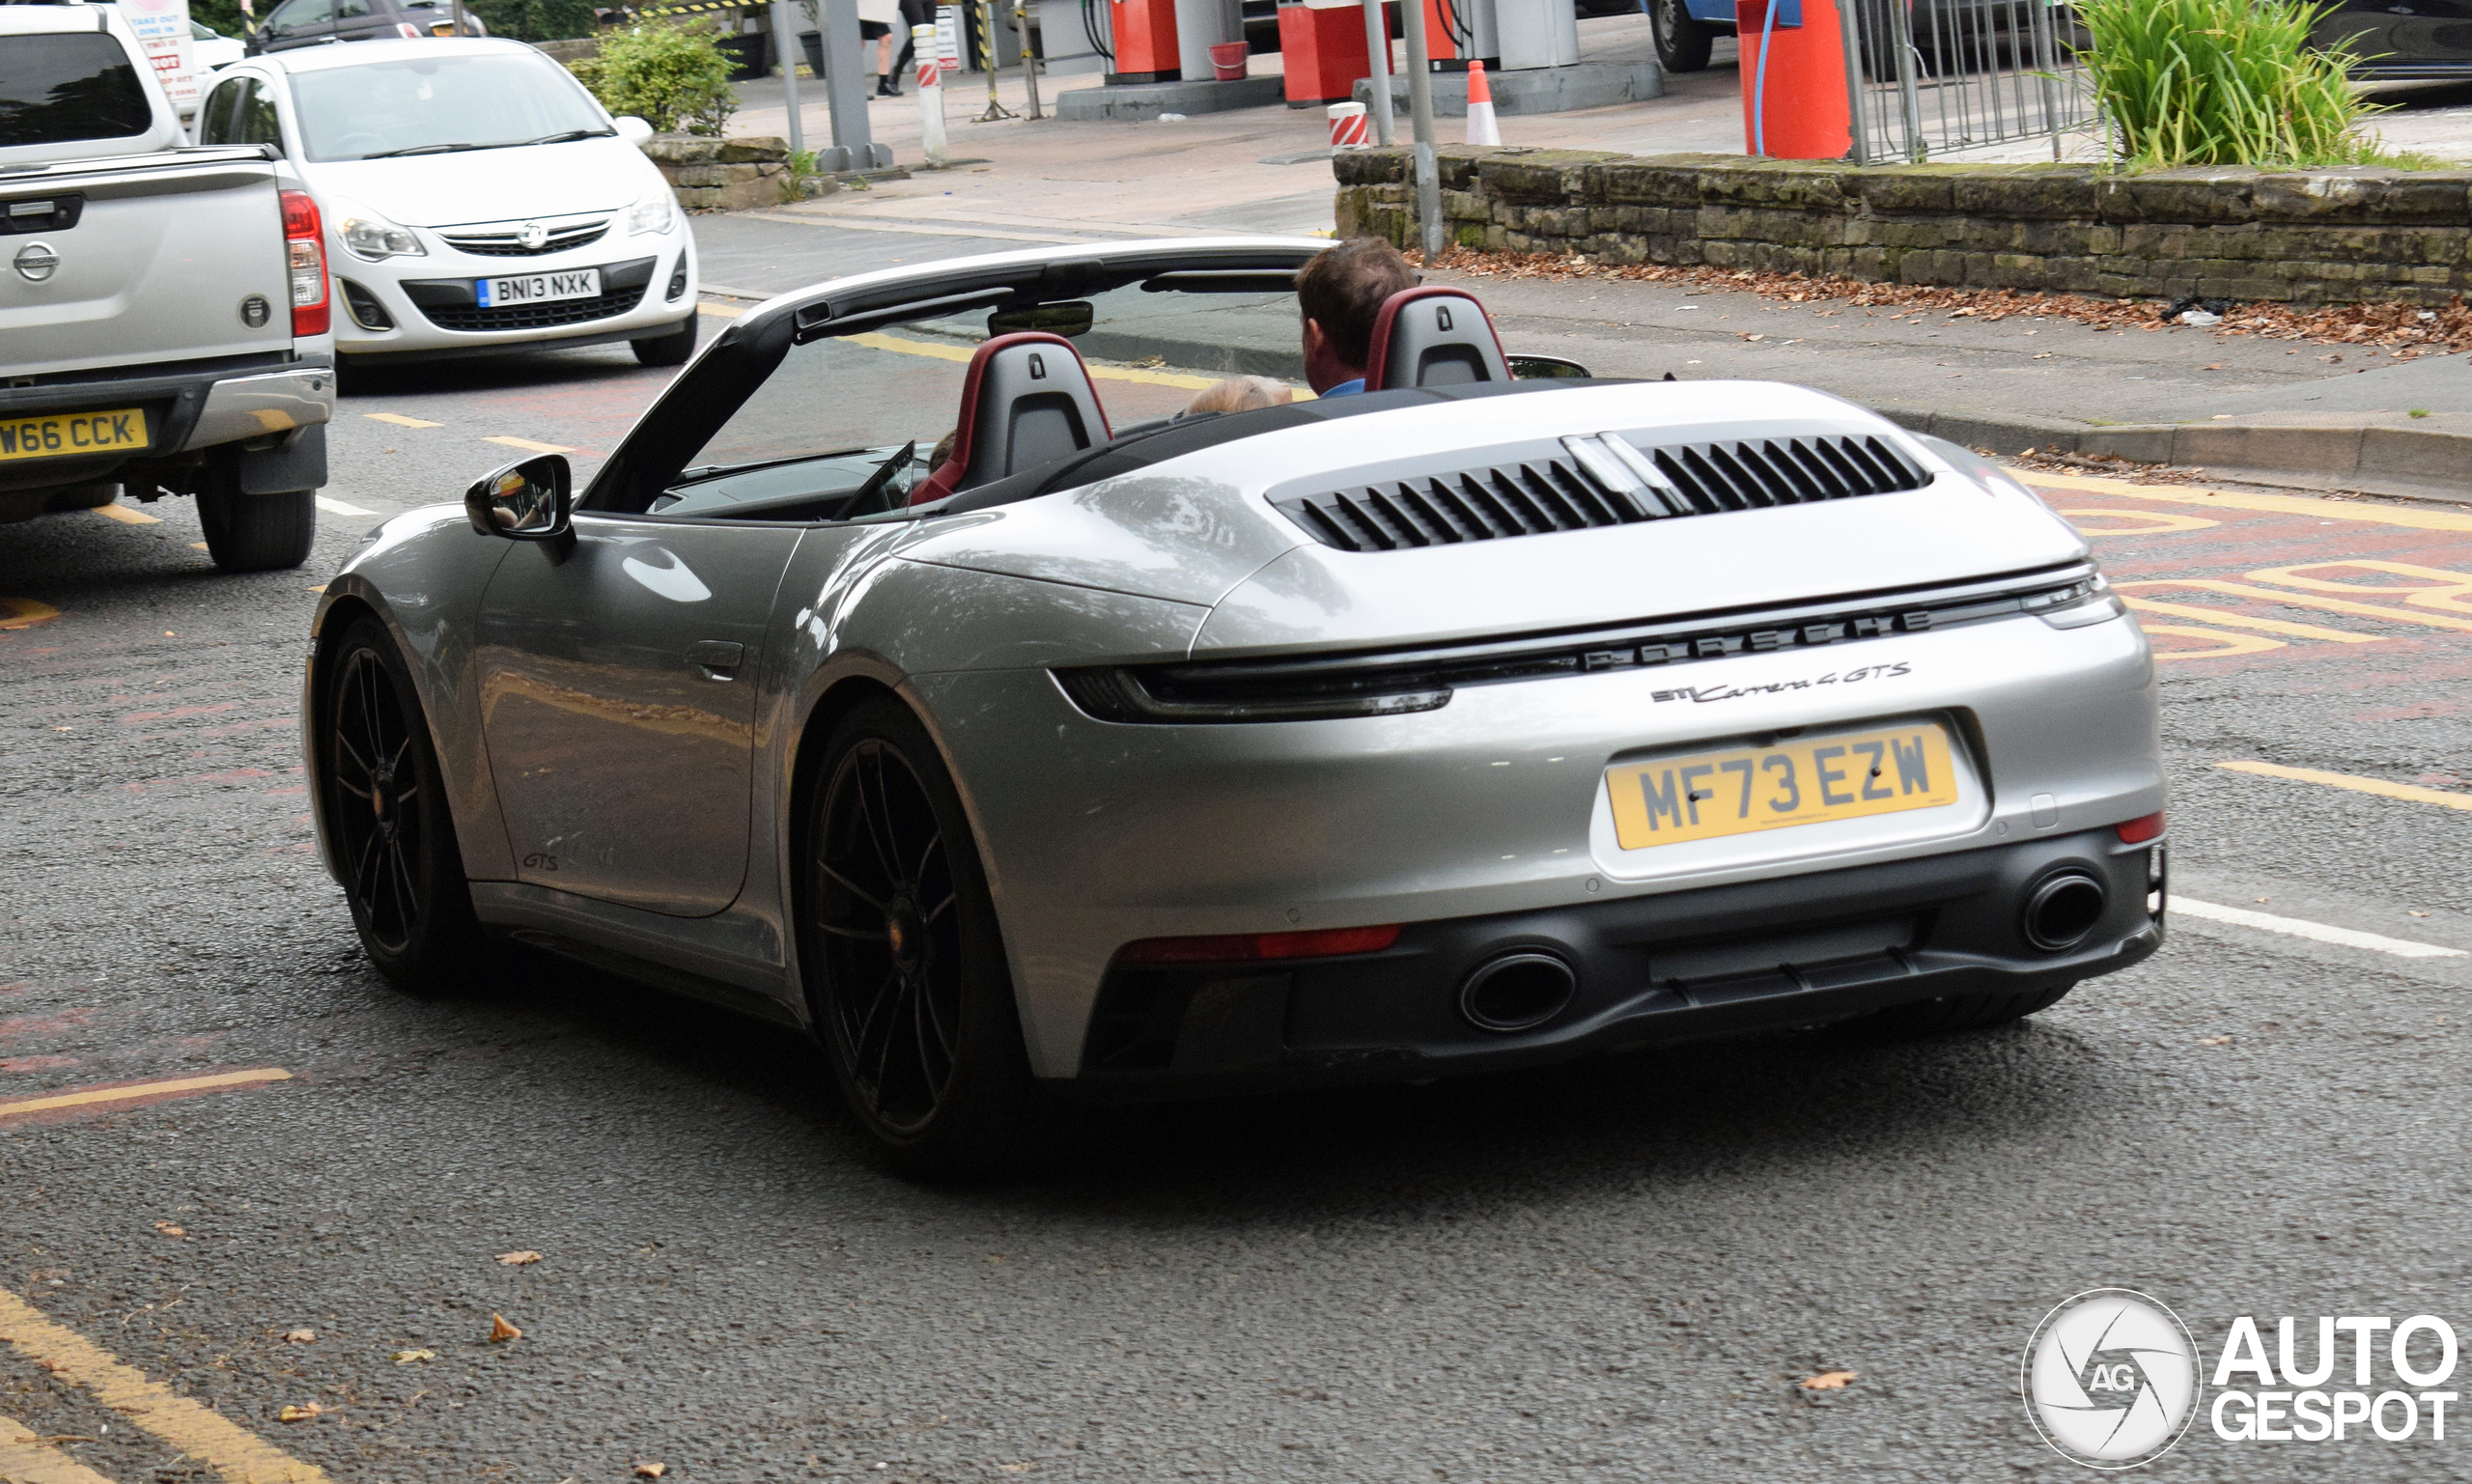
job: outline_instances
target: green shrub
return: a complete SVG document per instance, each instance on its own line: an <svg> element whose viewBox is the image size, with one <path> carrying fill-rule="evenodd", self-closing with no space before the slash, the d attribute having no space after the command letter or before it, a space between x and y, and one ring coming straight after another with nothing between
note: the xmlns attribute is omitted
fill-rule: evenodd
<svg viewBox="0 0 2472 1484"><path fill-rule="evenodd" d="M704 135L720 135L739 101L730 84L731 59L719 49L717 34L704 21L650 22L604 34L599 56L570 64L571 70L613 115L633 115L647 120L658 132L678 129Z"/></svg>
<svg viewBox="0 0 2472 1484"><path fill-rule="evenodd" d="M2314 50L2307 43L2311 27L2328 6L2305 0L2079 0L2076 13L2093 40L2086 61L2099 105L2121 136L2121 156L2133 166L2213 165L2333 166L2387 161L2376 137L2359 132L2363 120L2380 110L2365 103L2355 92L2348 71L2362 59L2345 44Z"/></svg>

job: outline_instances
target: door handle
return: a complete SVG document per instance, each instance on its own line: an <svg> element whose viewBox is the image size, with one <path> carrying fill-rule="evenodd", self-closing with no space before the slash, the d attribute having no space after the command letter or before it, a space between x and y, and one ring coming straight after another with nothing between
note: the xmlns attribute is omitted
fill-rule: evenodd
<svg viewBox="0 0 2472 1484"><path fill-rule="evenodd" d="M686 657L688 662L702 670L707 679L725 682L734 679L734 673L744 660L744 647L742 643L724 641L699 641L688 646Z"/></svg>

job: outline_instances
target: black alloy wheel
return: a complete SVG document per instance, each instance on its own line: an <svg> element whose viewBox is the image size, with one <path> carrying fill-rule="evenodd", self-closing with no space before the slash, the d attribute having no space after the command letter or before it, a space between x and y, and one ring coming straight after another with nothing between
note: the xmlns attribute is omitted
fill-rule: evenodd
<svg viewBox="0 0 2472 1484"><path fill-rule="evenodd" d="M325 661L321 753L325 822L334 863L362 943L374 964L400 987L415 994L436 994L469 982L482 945L440 777L420 710L390 635L375 619L363 618L352 623Z"/></svg>
<svg viewBox="0 0 2472 1484"><path fill-rule="evenodd" d="M801 942L817 1026L848 1105L898 1168L919 1175L973 1174L1009 1162L1037 1118L1012 988L981 863L957 794L924 727L899 702L880 698L858 705L837 725L818 770L803 836Z"/></svg>
<svg viewBox="0 0 2472 1484"><path fill-rule="evenodd" d="M950 1089L959 1051L962 950L957 898L945 845L922 783L904 757L884 740L866 739L843 755L826 790L815 865L820 877L816 916L826 972L834 988L831 1032L859 1095L877 1123L895 1134L913 1134L932 1120Z"/></svg>
<svg viewBox="0 0 2472 1484"><path fill-rule="evenodd" d="M1649 0L1652 37L1661 67L1668 72L1692 72L1707 68L1716 33L1707 25L1690 16L1684 0Z"/></svg>

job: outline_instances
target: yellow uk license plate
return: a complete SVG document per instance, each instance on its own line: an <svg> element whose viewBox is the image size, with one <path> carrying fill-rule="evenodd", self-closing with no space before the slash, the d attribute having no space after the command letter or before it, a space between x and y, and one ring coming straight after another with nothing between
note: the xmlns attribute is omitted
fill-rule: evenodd
<svg viewBox="0 0 2472 1484"><path fill-rule="evenodd" d="M1947 728L1925 721L1868 732L1786 740L1769 747L1740 748L1610 767L1605 775L1617 839L1625 851L1952 804L1961 798Z"/></svg>
<svg viewBox="0 0 2472 1484"><path fill-rule="evenodd" d="M143 451L150 440L143 409L119 409L0 419L0 461L75 456L96 453Z"/></svg>

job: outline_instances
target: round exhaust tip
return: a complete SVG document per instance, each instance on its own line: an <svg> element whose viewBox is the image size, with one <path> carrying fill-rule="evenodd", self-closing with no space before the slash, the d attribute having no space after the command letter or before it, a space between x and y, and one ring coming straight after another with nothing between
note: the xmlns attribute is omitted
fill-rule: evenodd
<svg viewBox="0 0 2472 1484"><path fill-rule="evenodd" d="M1553 1019L1568 1004L1576 989L1576 976L1565 961L1552 954L1532 951L1506 953L1481 965L1466 979L1459 997L1463 1016L1477 1028L1506 1034L1531 1028Z"/></svg>
<svg viewBox="0 0 2472 1484"><path fill-rule="evenodd" d="M2025 937L2037 947L2049 952L2062 952L2081 942L2100 921L2107 905L2107 893L2101 882L2082 871L2065 871L2042 881L2028 897L2022 919Z"/></svg>

